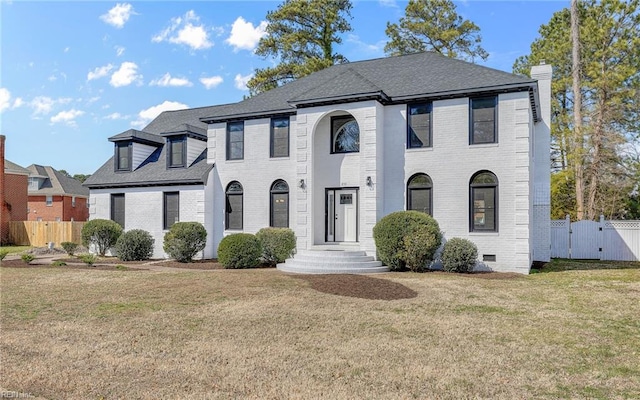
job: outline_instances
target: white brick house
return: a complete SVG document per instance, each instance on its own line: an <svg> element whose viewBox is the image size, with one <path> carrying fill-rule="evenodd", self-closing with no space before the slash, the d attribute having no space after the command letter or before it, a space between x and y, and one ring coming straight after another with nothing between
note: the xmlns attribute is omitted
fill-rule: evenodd
<svg viewBox="0 0 640 400"><path fill-rule="evenodd" d="M535 66L531 79L427 53L340 64L235 104L199 109L200 122L207 124L207 163L214 167L203 187L201 219L212 237L207 255L213 254L223 236L235 232L254 233L265 226L288 226L296 232L298 250L346 243L375 256L372 228L380 218L396 210L417 209L430 213L438 222L445 238L464 237L476 243L483 266L492 270L528 273L532 262L550 260L549 211L549 134L551 66Z"/></svg>

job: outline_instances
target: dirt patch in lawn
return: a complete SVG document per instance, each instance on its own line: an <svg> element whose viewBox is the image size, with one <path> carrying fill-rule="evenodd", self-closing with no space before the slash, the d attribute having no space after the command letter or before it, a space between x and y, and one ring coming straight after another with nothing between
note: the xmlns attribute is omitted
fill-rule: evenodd
<svg viewBox="0 0 640 400"><path fill-rule="evenodd" d="M328 274L326 275L290 275L296 278L304 280L310 283L311 288L324 293L333 294L342 296L381 300L393 300L413 298L417 297L417 292L401 284L384 279L380 279L362 275L342 274Z"/></svg>
<svg viewBox="0 0 640 400"><path fill-rule="evenodd" d="M103 264L108 265L136 265L145 264L153 261L154 260L134 261L123 261L115 257L106 257L104 258L98 258L94 264L99 265ZM67 263L84 263L81 259L73 257L69 258L63 258L57 259L55 260Z"/></svg>
<svg viewBox="0 0 640 400"><path fill-rule="evenodd" d="M173 260L163 261L157 262L153 264L155 265L165 267L186 269L209 270L213 270L224 269L224 267L214 259L207 259L203 260L194 260L189 263L184 263Z"/></svg>

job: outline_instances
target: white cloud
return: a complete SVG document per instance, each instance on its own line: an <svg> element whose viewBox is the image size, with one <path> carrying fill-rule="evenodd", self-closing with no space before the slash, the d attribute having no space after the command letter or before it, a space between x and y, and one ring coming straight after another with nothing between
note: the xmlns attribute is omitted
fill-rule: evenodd
<svg viewBox="0 0 640 400"><path fill-rule="evenodd" d="M12 100L11 94L9 90L5 88L0 88L0 112L9 109L14 109L22 106L24 103L23 99L19 97Z"/></svg>
<svg viewBox="0 0 640 400"><path fill-rule="evenodd" d="M113 65L112 64L108 64L108 65L100 67L96 67L93 71L90 71L87 75L87 81L89 81L101 78L107 76L112 69L113 69Z"/></svg>
<svg viewBox="0 0 640 400"><path fill-rule="evenodd" d="M398 6L396 0L379 0L379 4L384 7L388 7L397 8Z"/></svg>
<svg viewBox="0 0 640 400"><path fill-rule="evenodd" d="M348 34L347 38L347 42L352 43L358 46L359 50L366 53L371 56L382 56L384 52L384 47L388 40L380 40L377 42L372 44L366 43L361 40L358 35Z"/></svg>
<svg viewBox="0 0 640 400"><path fill-rule="evenodd" d="M234 47L234 52L242 49L246 50L253 51L262 37L266 35L267 22L263 21L256 27L250 22L245 21L243 17L239 16L233 23L230 36L226 40L226 42Z"/></svg>
<svg viewBox="0 0 640 400"><path fill-rule="evenodd" d="M168 73L167 73L160 78L152 81L150 83L151 86L172 87L190 87L194 85L190 82L187 78L183 78L173 77Z"/></svg>
<svg viewBox="0 0 640 400"><path fill-rule="evenodd" d="M73 127L77 126L75 119L80 116L84 115L84 111L73 109L66 111L62 111L50 118L51 124L60 123L64 123L68 125Z"/></svg>
<svg viewBox="0 0 640 400"><path fill-rule="evenodd" d="M68 53L70 51L70 47L65 47L64 52L64 53Z"/></svg>
<svg viewBox="0 0 640 400"><path fill-rule="evenodd" d="M117 28L122 28L129 19L131 15L135 15L132 4L126 3L119 3L111 9L105 14L101 15L100 19L106 23L111 25Z"/></svg>
<svg viewBox="0 0 640 400"><path fill-rule="evenodd" d="M126 49L122 46L115 46L114 48L116 51L116 55L119 57L123 55Z"/></svg>
<svg viewBox="0 0 640 400"><path fill-rule="evenodd" d="M245 76L240 75L242 74L237 74L234 79L235 85L236 88L240 90L248 90L247 86L246 86L248 82L253 76L253 74L249 74Z"/></svg>
<svg viewBox="0 0 640 400"><path fill-rule="evenodd" d="M56 101L49 97L45 96L37 96L30 102L30 106L34 109L34 115L42 114L44 115L48 114L52 111L53 107L56 103Z"/></svg>
<svg viewBox="0 0 640 400"><path fill-rule="evenodd" d="M200 78L200 82L204 85L206 89L210 89L214 88L223 82L223 78L220 76L213 76L211 77L206 77Z"/></svg>
<svg viewBox="0 0 640 400"><path fill-rule="evenodd" d="M136 81L141 83L143 76L138 73L138 67L136 63L130 62L123 62L118 70L113 73L110 80L110 85L114 87L118 87L127 86Z"/></svg>
<svg viewBox="0 0 640 400"><path fill-rule="evenodd" d="M10 108L11 104L11 95L9 90L5 88L0 88L0 112Z"/></svg>
<svg viewBox="0 0 640 400"><path fill-rule="evenodd" d="M127 119L130 117L127 115L123 115L117 112L115 112L104 117L104 119L117 120Z"/></svg>
<svg viewBox="0 0 640 400"><path fill-rule="evenodd" d="M171 19L171 24L160 33L152 37L153 42L157 42L167 41L171 43L187 45L193 50L200 50L209 48L213 46L213 42L209 40L209 30L204 24L200 24L200 19L193 10L189 10L183 17L176 17Z"/></svg>
<svg viewBox="0 0 640 400"><path fill-rule="evenodd" d="M138 120L132 121L131 125L140 129L144 128L144 127L161 113L165 111L178 110L185 109L189 107L182 103L170 101L165 101L160 104L141 111L138 114Z"/></svg>

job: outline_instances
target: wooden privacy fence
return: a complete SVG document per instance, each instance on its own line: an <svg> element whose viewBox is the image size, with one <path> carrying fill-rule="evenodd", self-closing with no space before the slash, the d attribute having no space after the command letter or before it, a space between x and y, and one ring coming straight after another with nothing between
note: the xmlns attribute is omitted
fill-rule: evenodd
<svg viewBox="0 0 640 400"><path fill-rule="evenodd" d="M54 243L55 247L60 247L61 242L70 242L81 243L81 232L84 222L65 222L43 221L12 221L8 223L9 242L16 245L28 245L36 247L42 247L47 246L50 242Z"/></svg>
<svg viewBox="0 0 640 400"><path fill-rule="evenodd" d="M569 217L564 220L551 220L551 258L590 259L626 261L640 261L640 220L626 220L605 221L602 215L599 221L579 221L571 223Z"/></svg>

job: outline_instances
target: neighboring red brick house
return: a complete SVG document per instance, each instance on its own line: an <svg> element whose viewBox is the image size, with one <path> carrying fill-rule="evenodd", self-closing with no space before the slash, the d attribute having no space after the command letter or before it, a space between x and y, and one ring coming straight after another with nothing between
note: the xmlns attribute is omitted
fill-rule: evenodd
<svg viewBox="0 0 640 400"><path fill-rule="evenodd" d="M88 204L89 190L82 186L81 182L63 174L49 166L42 166L33 164L26 168L30 171L28 194L28 221L88 221L89 211Z"/></svg>
<svg viewBox="0 0 640 400"><path fill-rule="evenodd" d="M30 171L4 158L5 152L5 136L0 134L0 243L5 243L8 238L8 230L7 223L10 221L22 221L27 220L27 187L29 172Z"/></svg>

